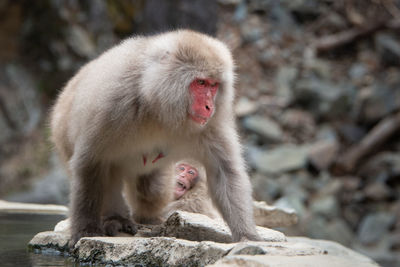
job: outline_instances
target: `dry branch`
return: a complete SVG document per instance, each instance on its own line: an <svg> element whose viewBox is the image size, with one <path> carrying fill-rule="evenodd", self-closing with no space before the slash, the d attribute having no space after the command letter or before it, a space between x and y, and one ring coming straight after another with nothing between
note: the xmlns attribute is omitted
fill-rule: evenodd
<svg viewBox="0 0 400 267"><path fill-rule="evenodd" d="M361 142L353 146L337 161L335 170L336 169L341 172L350 172L354 170L360 160L375 150L384 143L396 132L400 130L400 112L397 112L378 123L361 141Z"/></svg>
<svg viewBox="0 0 400 267"><path fill-rule="evenodd" d="M339 47L350 43L355 41L360 38L367 36L385 27L386 23L377 23L379 24L370 25L366 27L361 28L357 27L358 28L353 28L334 34L326 36L316 40L313 45L317 52L324 52L335 49Z"/></svg>
<svg viewBox="0 0 400 267"><path fill-rule="evenodd" d="M323 52L329 51L350 43L354 42L359 39L365 37L374 33L379 30L387 28L390 29L398 29L400 26L400 19L395 19L385 22L381 22L370 25L363 27L356 27L337 33L330 35L325 36L318 39L314 41L312 45L318 53Z"/></svg>

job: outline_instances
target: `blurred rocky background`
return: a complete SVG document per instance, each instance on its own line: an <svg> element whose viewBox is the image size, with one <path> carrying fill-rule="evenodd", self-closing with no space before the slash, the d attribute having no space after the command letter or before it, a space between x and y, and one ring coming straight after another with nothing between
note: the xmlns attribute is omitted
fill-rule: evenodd
<svg viewBox="0 0 400 267"><path fill-rule="evenodd" d="M47 115L54 98L65 83L82 65L123 38L142 33L154 33L173 28L188 27L217 36L231 46L237 65L237 96L235 110L237 114L256 199L265 201L272 205L293 208L301 218L297 225L283 230L286 234L333 240L368 255L384 266L400 266L400 0L194 0L147 0L100 1L56 0L29 1L0 0L0 198L15 201L66 204L68 200L68 180L48 140Z"/></svg>

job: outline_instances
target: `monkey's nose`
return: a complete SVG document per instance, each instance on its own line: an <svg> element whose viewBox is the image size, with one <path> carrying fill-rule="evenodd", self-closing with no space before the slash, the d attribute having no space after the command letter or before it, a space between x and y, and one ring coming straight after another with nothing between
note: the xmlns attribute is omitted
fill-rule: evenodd
<svg viewBox="0 0 400 267"><path fill-rule="evenodd" d="M213 111L213 106L210 104L206 104L204 107L204 111L206 116L208 117L211 116L211 115Z"/></svg>

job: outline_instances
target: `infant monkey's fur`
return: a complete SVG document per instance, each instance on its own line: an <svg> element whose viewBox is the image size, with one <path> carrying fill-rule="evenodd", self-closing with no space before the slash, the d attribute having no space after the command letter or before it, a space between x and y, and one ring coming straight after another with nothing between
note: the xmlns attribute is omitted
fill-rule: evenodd
<svg viewBox="0 0 400 267"><path fill-rule="evenodd" d="M234 76L232 55L223 43L211 37L191 31L181 30L148 37L134 37L126 40L85 65L68 83L59 96L53 109L51 118L52 138L58 151L65 162L72 180L71 197L71 246L84 236L114 235L118 231L136 233L135 225L131 221L121 193L124 182L129 207L139 222L147 222L159 216L167 203L171 201L174 178L162 175L162 170L183 158L193 158L204 165L212 198L233 233L233 242L244 239L259 240L253 220L251 187L245 168L237 135L232 105L234 96L233 82Z"/></svg>

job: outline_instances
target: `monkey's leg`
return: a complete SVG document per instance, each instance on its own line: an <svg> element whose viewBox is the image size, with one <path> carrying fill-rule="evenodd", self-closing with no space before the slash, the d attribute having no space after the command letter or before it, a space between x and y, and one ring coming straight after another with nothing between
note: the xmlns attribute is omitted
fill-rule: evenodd
<svg viewBox="0 0 400 267"><path fill-rule="evenodd" d="M155 172L137 177L137 180L128 182L128 194L127 194L129 202L133 210L132 212L135 220L139 223L150 224L158 224L162 222L161 216L166 205L171 201L173 196L171 179L166 179L165 175L161 175L159 171L155 171Z"/></svg>
<svg viewBox="0 0 400 267"><path fill-rule="evenodd" d="M85 158L74 155L70 162L70 166L73 177L71 192L71 237L70 246L73 246L81 237L96 236L101 236L105 234L101 226L101 210L103 202L104 189L104 180L108 168L98 163L94 163Z"/></svg>
<svg viewBox="0 0 400 267"><path fill-rule="evenodd" d="M261 240L257 233L253 217L252 196L252 188L244 167L244 163L240 151L239 143L233 138L220 138L221 141L215 145L210 145L209 149L210 153L208 156L209 159L207 168L208 182L211 197L225 220L229 226L231 230L234 242L245 240Z"/></svg>
<svg viewBox="0 0 400 267"><path fill-rule="evenodd" d="M136 227L129 217L129 211L122 196L122 176L120 172L114 167L112 167L107 178L106 188L104 196L103 213L103 227L106 234L110 236L115 236L119 232L124 232L133 235L137 233Z"/></svg>

